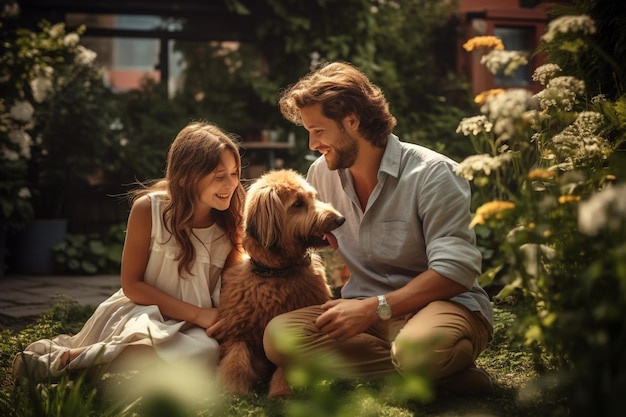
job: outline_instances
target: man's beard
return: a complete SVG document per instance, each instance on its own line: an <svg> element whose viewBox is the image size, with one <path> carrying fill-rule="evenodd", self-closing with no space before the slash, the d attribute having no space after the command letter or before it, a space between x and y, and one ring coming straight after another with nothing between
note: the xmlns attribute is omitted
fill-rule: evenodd
<svg viewBox="0 0 626 417"><path fill-rule="evenodd" d="M357 141L344 130L342 132L340 139L339 146L332 150L335 158L332 160L326 159L327 163L329 169L334 170L344 168L350 168L355 163L359 150Z"/></svg>

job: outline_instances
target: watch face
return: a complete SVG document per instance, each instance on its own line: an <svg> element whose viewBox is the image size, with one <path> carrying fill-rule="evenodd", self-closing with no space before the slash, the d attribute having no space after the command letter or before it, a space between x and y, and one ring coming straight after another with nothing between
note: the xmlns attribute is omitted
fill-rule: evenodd
<svg viewBox="0 0 626 417"><path fill-rule="evenodd" d="M376 311L378 316L383 320L387 320L391 318L391 309L389 305L387 304L381 304L383 305L379 305Z"/></svg>

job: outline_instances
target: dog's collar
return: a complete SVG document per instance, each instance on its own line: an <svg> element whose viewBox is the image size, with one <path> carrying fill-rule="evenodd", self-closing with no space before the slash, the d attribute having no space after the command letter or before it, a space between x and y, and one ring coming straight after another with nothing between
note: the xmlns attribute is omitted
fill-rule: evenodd
<svg viewBox="0 0 626 417"><path fill-rule="evenodd" d="M252 266L252 272L259 276L266 277L284 277L290 275L300 268L304 267L308 267L311 263L311 256L308 252L302 261L302 262L296 265L290 266L283 268L273 268L263 264L250 258L250 262Z"/></svg>

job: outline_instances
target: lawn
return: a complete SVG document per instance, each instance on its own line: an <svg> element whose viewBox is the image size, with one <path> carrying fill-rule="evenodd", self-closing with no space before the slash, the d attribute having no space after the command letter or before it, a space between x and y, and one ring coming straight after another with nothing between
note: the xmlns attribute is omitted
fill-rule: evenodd
<svg viewBox="0 0 626 417"><path fill-rule="evenodd" d="M16 389L11 378L11 362L16 351L36 339L51 337L59 333L73 333L79 329L94 309L89 306L81 306L69 299L61 297L53 310L27 323L21 323L17 329L3 329L0 335L0 365L2 369L2 384L0 392L0 414L7 417L44 416L230 416L234 417L247 416L271 417L284 416L387 416L391 417L420 416L538 416L568 415L564 400L539 388L530 352L510 344L507 329L516 317L507 306L495 308L495 335L489 347L478 360L478 364L492 375L495 385L493 392L481 397L437 393L431 400L418 400L429 388L422 381L393 378L384 381L332 380L322 370L312 367L304 369L308 374L297 377L304 387L296 389L293 397L287 400L266 398L262 387L257 394L245 397L226 396L219 393L208 378L202 379L191 368L162 371L155 375L123 374L106 374L101 378L80 378L58 384L23 385Z"/></svg>

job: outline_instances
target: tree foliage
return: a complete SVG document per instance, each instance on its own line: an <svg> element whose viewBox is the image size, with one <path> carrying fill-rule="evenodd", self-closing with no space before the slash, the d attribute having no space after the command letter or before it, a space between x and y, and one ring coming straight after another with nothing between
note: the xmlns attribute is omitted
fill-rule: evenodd
<svg viewBox="0 0 626 417"><path fill-rule="evenodd" d="M244 137L263 128L283 128L298 131L281 118L277 105L279 92L323 61L349 61L357 66L386 92L392 111L399 122L396 131L405 140L439 148L448 147L453 156L460 157L470 150L453 146L455 126L469 104L466 87L454 72L454 57L448 54L454 50L456 1L400 0L393 1L377 0L229 0L225 2L234 13L247 15L253 23L254 40L237 45L217 42L206 44L178 43L177 49L183 53L187 63L183 91L177 99L195 116L208 118Z"/></svg>

